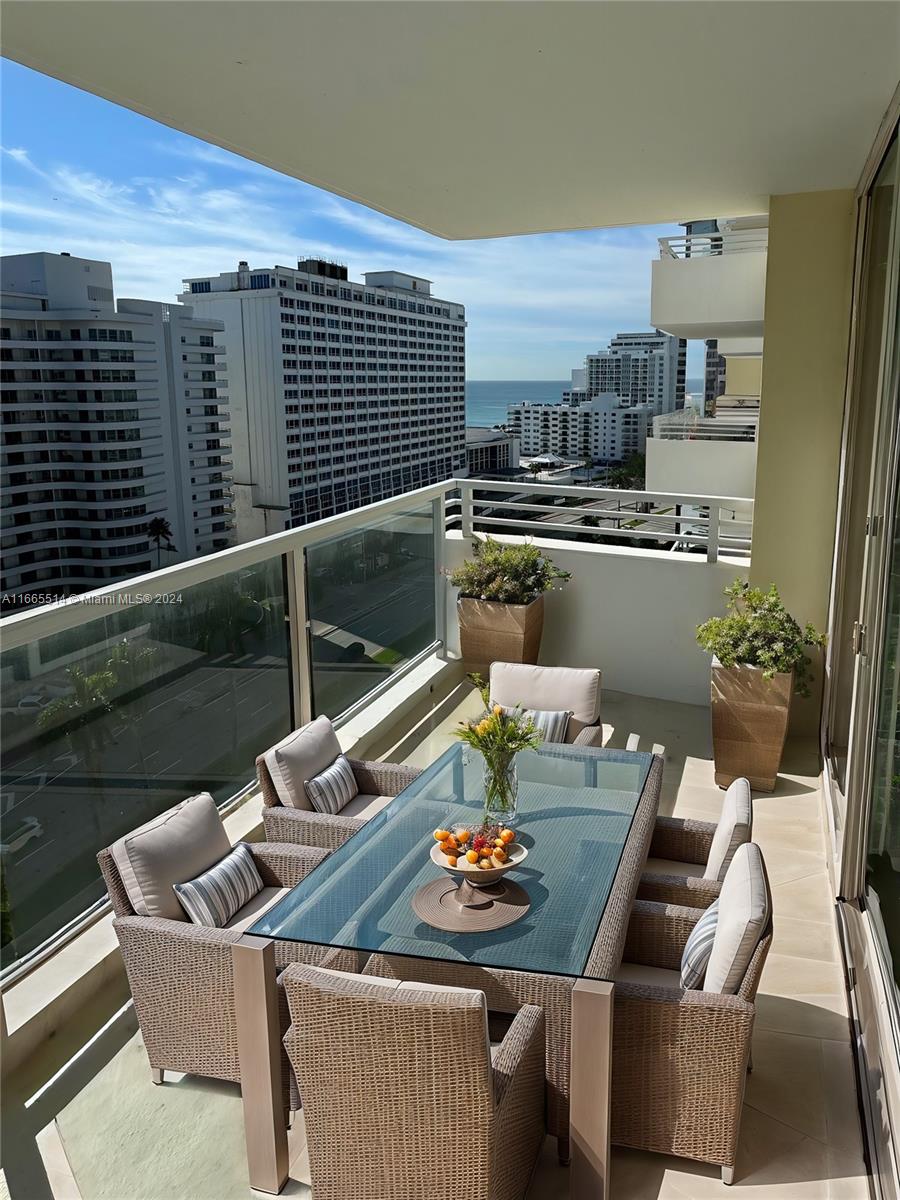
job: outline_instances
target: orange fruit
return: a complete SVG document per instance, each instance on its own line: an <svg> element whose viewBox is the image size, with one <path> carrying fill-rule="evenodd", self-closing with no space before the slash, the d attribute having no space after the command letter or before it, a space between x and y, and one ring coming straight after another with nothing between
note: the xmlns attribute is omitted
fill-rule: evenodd
<svg viewBox="0 0 900 1200"><path fill-rule="evenodd" d="M442 841L439 845L439 849L445 854L451 853L454 848L449 841Z"/></svg>
<svg viewBox="0 0 900 1200"><path fill-rule="evenodd" d="M507 862L508 856L505 850L501 848L498 848L494 851L493 858L501 864Z"/></svg>
<svg viewBox="0 0 900 1200"><path fill-rule="evenodd" d="M464 844L468 842L471 836L470 830L461 830L455 835L457 839L460 844Z"/></svg>
<svg viewBox="0 0 900 1200"><path fill-rule="evenodd" d="M446 840L447 844L454 848L458 848L459 844L458 840L455 836L451 834Z"/></svg>
<svg viewBox="0 0 900 1200"><path fill-rule="evenodd" d="M481 870L485 870L492 869L493 865L490 858L483 858L479 865Z"/></svg>
<svg viewBox="0 0 900 1200"><path fill-rule="evenodd" d="M482 848L478 853L481 858L490 858L492 853L491 848Z"/></svg>
<svg viewBox="0 0 900 1200"><path fill-rule="evenodd" d="M494 840L494 847L503 847L504 843L502 839L499 837Z"/></svg>
<svg viewBox="0 0 900 1200"><path fill-rule="evenodd" d="M433 835L435 840L439 842L443 842L450 837L450 831L440 829L435 830Z"/></svg>
<svg viewBox="0 0 900 1200"><path fill-rule="evenodd" d="M479 859L479 853L473 850L469 850L466 854L466 860L470 863L477 863Z"/></svg>
<svg viewBox="0 0 900 1200"><path fill-rule="evenodd" d="M504 828L500 834L500 839L504 844L508 844L514 841L515 837L515 832L511 829Z"/></svg>
<svg viewBox="0 0 900 1200"><path fill-rule="evenodd" d="M456 867L458 860L456 856L451 854L447 856L447 862L448 866L452 867Z"/></svg>

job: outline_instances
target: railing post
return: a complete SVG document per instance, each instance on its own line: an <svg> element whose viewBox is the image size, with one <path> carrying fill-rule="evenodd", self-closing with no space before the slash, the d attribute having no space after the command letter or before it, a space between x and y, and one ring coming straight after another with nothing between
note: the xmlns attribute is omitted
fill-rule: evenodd
<svg viewBox="0 0 900 1200"><path fill-rule="evenodd" d="M446 564L446 493L444 492L432 502L435 576L435 638L440 643L442 656L446 653L446 631L447 619L446 591L447 581L444 573Z"/></svg>
<svg viewBox="0 0 900 1200"><path fill-rule="evenodd" d="M707 545L707 561L710 563L716 563L718 556L720 510L718 502L712 502L709 507L709 522L707 534L708 538Z"/></svg>
<svg viewBox="0 0 900 1200"><path fill-rule="evenodd" d="M312 720L312 689L305 579L305 552L302 546L286 552L288 588L288 616L290 632L293 702L295 723L298 728Z"/></svg>
<svg viewBox="0 0 900 1200"><path fill-rule="evenodd" d="M473 522L472 489L468 480L460 479L461 521L461 530L463 538L470 539L473 533Z"/></svg>

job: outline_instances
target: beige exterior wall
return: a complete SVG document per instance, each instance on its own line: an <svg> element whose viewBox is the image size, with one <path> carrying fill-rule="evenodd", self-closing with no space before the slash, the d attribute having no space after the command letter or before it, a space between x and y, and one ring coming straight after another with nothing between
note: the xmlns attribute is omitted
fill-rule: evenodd
<svg viewBox="0 0 900 1200"><path fill-rule="evenodd" d="M758 446L751 582L760 586L776 583L789 610L801 624L810 621L821 630L826 625L832 564L849 326L855 198L850 190L773 196L770 207L768 266L765 303L765 339ZM791 727L798 733L817 729L822 685L819 677L812 700L795 704Z"/></svg>
<svg viewBox="0 0 900 1200"><path fill-rule="evenodd" d="M730 395L759 396L761 391L762 363L762 357L726 357L726 393Z"/></svg>

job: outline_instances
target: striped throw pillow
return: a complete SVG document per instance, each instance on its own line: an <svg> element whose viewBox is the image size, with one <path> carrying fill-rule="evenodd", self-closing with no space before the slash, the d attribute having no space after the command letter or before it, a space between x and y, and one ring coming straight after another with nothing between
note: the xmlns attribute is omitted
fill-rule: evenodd
<svg viewBox="0 0 900 1200"><path fill-rule="evenodd" d="M533 710L517 706L503 708L504 714L509 715L519 714L531 718L536 728L542 735L543 743L563 743L566 737L569 720L573 713L566 711Z"/></svg>
<svg viewBox="0 0 900 1200"><path fill-rule="evenodd" d="M305 782L305 788L309 801L317 812L329 814L336 814L358 794L358 786L348 759L341 753L332 764L313 778Z"/></svg>
<svg viewBox="0 0 900 1200"><path fill-rule="evenodd" d="M712 950L718 922L719 908L718 898L710 906L691 931L686 942L681 962L681 987L687 990L701 990Z"/></svg>
<svg viewBox="0 0 900 1200"><path fill-rule="evenodd" d="M194 880L173 885L176 896L192 922L199 925L223 928L238 911L261 891L264 885L249 849L241 842L225 858Z"/></svg>

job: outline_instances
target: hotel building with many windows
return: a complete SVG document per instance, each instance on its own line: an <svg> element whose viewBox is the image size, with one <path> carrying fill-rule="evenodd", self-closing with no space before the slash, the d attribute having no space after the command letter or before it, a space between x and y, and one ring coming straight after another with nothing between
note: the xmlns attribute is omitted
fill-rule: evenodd
<svg viewBox="0 0 900 1200"><path fill-rule="evenodd" d="M317 259L305 259L293 267L250 268L246 262L215 277L185 278L182 298L204 314L223 321L228 352L234 452L234 480L238 537L242 541L337 513L457 474L465 470L465 307L431 296L431 281L396 271L367 272L364 283L349 281L346 267Z"/></svg>
<svg viewBox="0 0 900 1200"><path fill-rule="evenodd" d="M79 592L227 547L233 541L228 433L221 322L195 316L190 307L133 299L115 301L111 264L64 254L30 253L2 258L2 319L0 323L0 392L2 396L2 589L9 604ZM154 517L168 522L172 539L157 546L147 528Z"/></svg>

